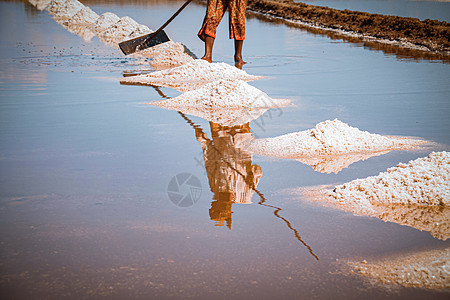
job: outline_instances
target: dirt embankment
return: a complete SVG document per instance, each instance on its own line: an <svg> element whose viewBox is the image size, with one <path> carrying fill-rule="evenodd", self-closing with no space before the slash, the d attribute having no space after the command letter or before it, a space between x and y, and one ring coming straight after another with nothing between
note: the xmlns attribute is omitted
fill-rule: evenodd
<svg viewBox="0 0 450 300"><path fill-rule="evenodd" d="M435 20L426 20L422 21L416 18L411 18L373 14L364 12L345 10L340 10L324 7L309 5L302 3L296 3L291 0L272 1L270 0L248 0L248 9L254 11L289 20L298 21L319 27L335 29L356 33L360 35L404 43L410 43L416 46L421 46L430 50L450 55L450 24L446 22Z"/></svg>

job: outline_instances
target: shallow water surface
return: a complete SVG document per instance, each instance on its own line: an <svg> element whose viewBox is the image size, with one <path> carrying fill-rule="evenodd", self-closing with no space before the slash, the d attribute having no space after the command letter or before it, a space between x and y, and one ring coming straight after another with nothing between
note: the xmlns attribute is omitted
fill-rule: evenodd
<svg viewBox="0 0 450 300"><path fill-rule="evenodd" d="M432 151L449 150L450 140L449 66L439 61L407 58L280 24L249 16L244 50L247 73L267 77L250 83L272 97L293 99L293 106L269 111L249 124L229 128L178 112L144 104L180 94L173 89L120 85L119 80L125 72L146 72L149 68L94 39L89 43L68 32L48 15L23 2L0 2L0 64L3 71L0 76L0 179L1 265L0 291L11 298L92 299L204 298L369 299L447 299L449 292L384 285L352 272L346 263L449 247L449 243L417 229L337 210L305 199L293 191L301 187L340 183L377 174L398 163L425 156ZM299 162L255 155L237 146L237 141L247 135L264 138L312 128L319 122L334 118L369 132L388 135L416 136L434 142L423 149L415 151L398 151L356 162L337 173L321 173ZM178 8L179 2L122 3L89 1L85 3L99 14L110 11L122 16L128 15L154 30ZM183 43L197 55L202 55L202 45L196 36L204 14L204 6L193 3L168 27L167 32L172 39ZM222 22L214 50L214 60L232 63L233 42L227 39L227 23Z"/></svg>

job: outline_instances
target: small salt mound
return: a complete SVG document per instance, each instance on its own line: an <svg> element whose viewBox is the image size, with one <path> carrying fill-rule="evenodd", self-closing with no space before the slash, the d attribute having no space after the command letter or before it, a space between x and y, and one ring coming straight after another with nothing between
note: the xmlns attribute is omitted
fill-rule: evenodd
<svg viewBox="0 0 450 300"><path fill-rule="evenodd" d="M287 158L294 159L305 156L338 155L352 153L360 153L412 148L426 142L421 140L416 140L399 137L389 137L371 133L357 129L336 119L332 121L328 120L318 124L312 129L304 131L292 133L273 138L259 139L253 141L250 147L255 153L280 158Z"/></svg>
<svg viewBox="0 0 450 300"><path fill-rule="evenodd" d="M118 22L111 26L107 29L99 34L98 33L98 38L104 43L108 45L114 46L118 46L120 42L131 34L138 28L139 24L130 17L122 17Z"/></svg>
<svg viewBox="0 0 450 300"><path fill-rule="evenodd" d="M37 8L39 10L43 10L47 8L50 5L51 1L52 0L29 0L30 4L31 4Z"/></svg>
<svg viewBox="0 0 450 300"><path fill-rule="evenodd" d="M76 0L53 0L50 4L48 8L49 13L53 15L56 19L63 20L67 20L71 18L73 16L79 11L85 7L82 3Z"/></svg>
<svg viewBox="0 0 450 300"><path fill-rule="evenodd" d="M221 79L228 80L242 80L249 81L259 79L263 77L250 75L244 71L224 63L209 63L204 60L198 59L175 68L154 72L150 74L127 77L121 80L121 83L135 84L152 85L168 87L174 88L182 92L189 91L211 82Z"/></svg>
<svg viewBox="0 0 450 300"><path fill-rule="evenodd" d="M220 80L207 84L196 90L190 91L172 99L156 101L148 104L169 108L175 108L195 107L217 109L234 109L241 108L249 110L256 109L277 107L288 104L291 100L277 99L273 99L267 96L265 93L241 80Z"/></svg>
<svg viewBox="0 0 450 300"><path fill-rule="evenodd" d="M339 202L359 206L370 211L372 205L388 203L432 205L450 205L450 152L432 152L428 157L417 159L406 164L402 163L395 167L389 169L385 172L378 175L362 179L358 179L346 184L338 186L329 194Z"/></svg>
<svg viewBox="0 0 450 300"><path fill-rule="evenodd" d="M395 284L407 287L422 287L430 289L448 289L450 285L450 247L442 250L436 250L421 252L406 256L402 256L394 258L386 259L382 261L371 263L365 261L361 262L349 262L348 264L355 269L361 274L378 280L385 284Z"/></svg>
<svg viewBox="0 0 450 300"><path fill-rule="evenodd" d="M70 27L75 26L90 26L96 22L99 17L100 16L88 7L84 7L79 11L71 18L67 21L67 25Z"/></svg>
<svg viewBox="0 0 450 300"><path fill-rule="evenodd" d="M141 58L141 57L146 58L153 58L160 54L161 53L167 50L174 49L180 49L180 46L184 48L184 45L180 43L177 43L173 41L169 41L141 50L137 51L129 55L132 57Z"/></svg>
<svg viewBox="0 0 450 300"><path fill-rule="evenodd" d="M150 28L145 25L141 25L138 25L128 36L123 39L124 40L132 39L138 37L149 34L153 32Z"/></svg>
<svg viewBox="0 0 450 300"><path fill-rule="evenodd" d="M194 60L194 57L187 51L185 46L180 43L175 43L173 47L162 52L155 56L151 62L151 66L158 70L176 67L186 64Z"/></svg>
<svg viewBox="0 0 450 300"><path fill-rule="evenodd" d="M118 16L113 13L107 12L106 12L99 17L96 22L92 25L90 29L97 35L104 31L111 26L117 23L120 19Z"/></svg>

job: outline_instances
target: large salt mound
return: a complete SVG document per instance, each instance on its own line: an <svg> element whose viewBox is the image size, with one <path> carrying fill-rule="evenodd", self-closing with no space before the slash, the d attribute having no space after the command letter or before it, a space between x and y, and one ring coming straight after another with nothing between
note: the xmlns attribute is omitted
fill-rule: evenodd
<svg viewBox="0 0 450 300"><path fill-rule="evenodd" d="M339 202L361 207L361 209L371 210L372 205L396 203L403 204L438 205L450 205L450 152L432 152L428 157L417 159L406 164L402 163L395 167L389 169L385 172L378 175L362 179L358 179L343 185L337 186L330 195Z"/></svg>
<svg viewBox="0 0 450 300"><path fill-rule="evenodd" d="M412 148L423 143L426 141L410 139L399 137L389 137L371 133L357 129L336 119L332 121L328 120L318 124L312 129L283 135L278 137L254 140L250 145L249 149L258 154L280 158L287 158L294 159L302 157L328 155L339 155L351 153L356 153L377 152L391 150Z"/></svg>
<svg viewBox="0 0 450 300"><path fill-rule="evenodd" d="M102 32L104 31L111 26L112 26L117 23L120 19L118 16L113 13L109 12L106 12L99 17L96 22L92 25L90 29L96 34L98 35Z"/></svg>
<svg viewBox="0 0 450 300"><path fill-rule="evenodd" d="M98 33L98 38L104 43L111 46L117 46L123 40L131 35L139 26L139 24L131 18L126 16L122 18L116 23L105 30L99 34Z"/></svg>
<svg viewBox="0 0 450 300"><path fill-rule="evenodd" d="M198 88L206 84L220 79L231 80L242 80L249 81L262 78L263 77L250 75L239 69L224 63L209 63L201 59L197 59L175 68L154 72L150 74L141 75L123 78L120 83L131 84L153 85L174 88L182 92L193 90Z"/></svg>
<svg viewBox="0 0 450 300"><path fill-rule="evenodd" d="M422 287L430 289L448 289L450 286L450 247L442 250L436 250L421 252L406 256L393 258L373 263L361 262L348 262L351 267L359 271L362 275L367 276L378 280L385 284L395 284L407 287Z"/></svg>
<svg viewBox="0 0 450 300"><path fill-rule="evenodd" d="M269 97L257 88L253 87L241 80L219 80L208 84L196 90L187 92L177 97L171 99L156 101L149 104L173 109L191 107L218 109L246 109L250 112L252 109L269 108L284 106L291 101L282 99L273 99Z"/></svg>
<svg viewBox="0 0 450 300"><path fill-rule="evenodd" d="M49 4L48 9L49 13L53 15L55 19L63 20L67 20L71 18L73 16L79 11L85 7L82 3L76 0L54 0Z"/></svg>

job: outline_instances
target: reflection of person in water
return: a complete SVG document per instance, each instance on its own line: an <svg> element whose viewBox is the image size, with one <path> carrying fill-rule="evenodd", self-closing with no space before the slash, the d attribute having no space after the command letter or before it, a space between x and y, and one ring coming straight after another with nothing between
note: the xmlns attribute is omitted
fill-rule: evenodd
<svg viewBox="0 0 450 300"><path fill-rule="evenodd" d="M262 171L259 165L252 165L252 154L244 149L245 142L251 138L251 134L249 124L238 126L228 127L210 122L212 140L207 138L205 133L198 127L196 131L196 138L200 141L203 152L204 160L211 191L214 193L213 200L210 211L209 210L211 220L217 221L217 226L223 226L225 221L228 228L231 228L232 203L250 203L256 187L262 175Z"/></svg>

